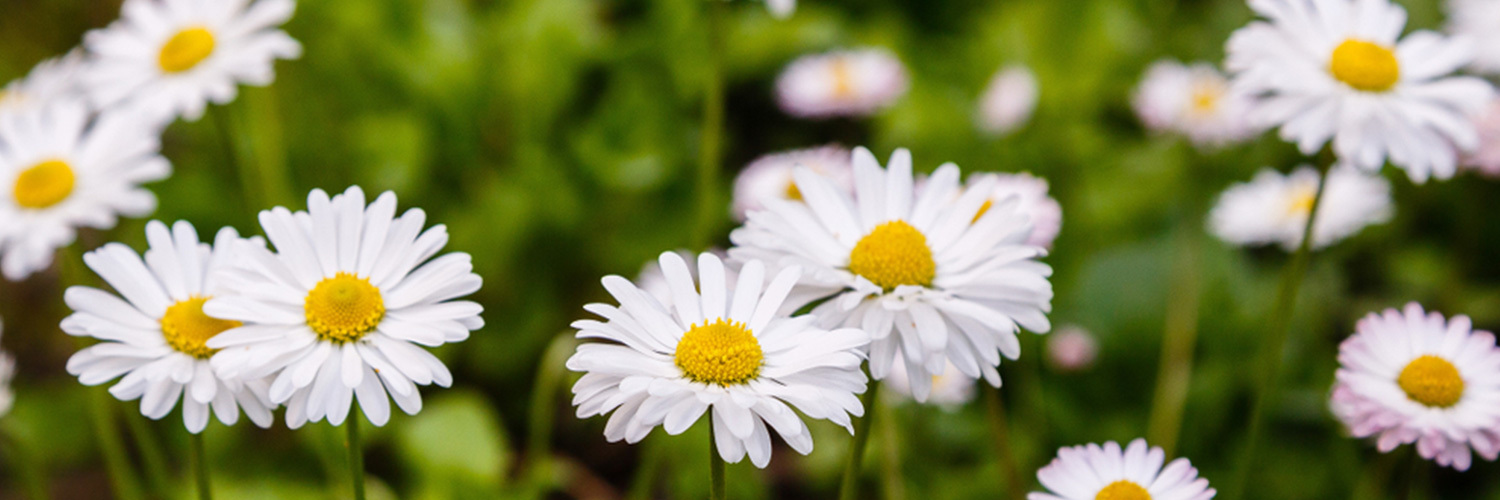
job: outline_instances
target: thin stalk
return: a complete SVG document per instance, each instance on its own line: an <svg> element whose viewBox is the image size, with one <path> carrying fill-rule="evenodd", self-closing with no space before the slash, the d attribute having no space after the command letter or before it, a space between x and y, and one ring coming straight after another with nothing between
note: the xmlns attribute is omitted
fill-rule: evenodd
<svg viewBox="0 0 1500 500"><path fill-rule="evenodd" d="M723 69L721 65L723 50L724 29L722 20L726 2L718 1L703 2L706 6L707 50L705 83L699 158L695 187L697 220L694 235L694 247L700 249L707 248L712 242L715 229L723 217L725 209L719 202L718 189L722 142L725 114Z"/></svg>
<svg viewBox="0 0 1500 500"><path fill-rule="evenodd" d="M1407 454L1408 468L1403 486L1396 492L1398 500L1425 500L1429 498L1430 484L1430 465L1417 452L1413 445Z"/></svg>
<svg viewBox="0 0 1500 500"><path fill-rule="evenodd" d="M0 435L0 444L3 444L3 450L13 471L14 478L23 488L27 497L32 500L50 500L45 476L39 463L40 459L24 441L16 437L12 430L7 428Z"/></svg>
<svg viewBox="0 0 1500 500"><path fill-rule="evenodd" d="M1177 254L1173 261L1171 292L1168 299L1159 369L1147 436L1149 442L1162 448L1168 456L1174 455L1189 390L1193 365L1193 355L1197 339L1201 296L1200 240L1202 231L1199 217L1185 216L1178 230Z"/></svg>
<svg viewBox="0 0 1500 500"><path fill-rule="evenodd" d="M563 334L552 341L543 356L535 377L529 417L528 449L523 477L531 488L540 496L552 485L543 483L550 480L551 475L548 471L552 468L552 455L550 448L555 412L555 404L564 378L566 361L575 348L576 343L571 335Z"/></svg>
<svg viewBox="0 0 1500 500"><path fill-rule="evenodd" d="M1269 409L1275 397L1283 353L1290 334L1290 326L1301 284L1309 266L1314 226L1325 192L1331 160L1320 163L1320 181L1303 233L1302 241L1287 267L1282 278L1274 308L1269 319L1271 326L1255 366L1260 377L1257 382L1247 435L1247 442L1236 479L1227 498L1232 500L1245 498L1244 493L1252 476Z"/></svg>
<svg viewBox="0 0 1500 500"><path fill-rule="evenodd" d="M209 468L203 437L201 433L189 433L190 449L190 464L195 480L196 491L200 500L212 500L212 495Z"/></svg>
<svg viewBox="0 0 1500 500"><path fill-rule="evenodd" d="M266 207L267 197L261 188L260 176L250 168L249 162L243 160L238 138L239 127L237 117L232 115L231 107L226 105L213 109L211 113L220 144L222 148L225 163L239 175L239 182L247 206L252 212Z"/></svg>
<svg viewBox="0 0 1500 500"><path fill-rule="evenodd" d="M162 443L151 430L147 419L132 412L127 411L124 418L128 430L140 456L144 471L152 493L158 497L167 497L172 490L172 481L167 459Z"/></svg>
<svg viewBox="0 0 1500 500"><path fill-rule="evenodd" d="M631 481L629 489L625 497L628 500L649 500L655 498L656 483L666 458L666 452L656 439L643 442L643 451L640 465L635 472Z"/></svg>
<svg viewBox="0 0 1500 500"><path fill-rule="evenodd" d="M715 433L710 425L709 451L711 484L710 489L710 500L727 500L727 492L725 474L726 465L724 460L718 452Z"/></svg>
<svg viewBox="0 0 1500 500"><path fill-rule="evenodd" d="M345 443L348 453L348 462L355 500L365 500L366 496L365 489L365 476L363 460L363 450L360 432L360 425L361 413L356 409L352 409L345 424L347 434Z"/></svg>
<svg viewBox="0 0 1500 500"><path fill-rule="evenodd" d="M880 405L877 409L870 411L879 411L881 415L879 425L882 438L882 473L884 481L883 500L906 500L906 495L904 477L901 466L902 460L896 421L895 416L890 405Z"/></svg>
<svg viewBox="0 0 1500 500"><path fill-rule="evenodd" d="M1009 424L1003 402L1000 397L998 389L984 387L980 389L984 394L989 419L1000 465L1005 474L1008 496L1015 500L1024 500L1026 496L1025 484L1013 451L1013 444L1010 439L1009 430Z"/></svg>
<svg viewBox="0 0 1500 500"><path fill-rule="evenodd" d="M103 388L90 389L90 403L93 422L100 451L103 456L114 496L121 500L140 500L144 498L139 480L125 451L125 447L113 417L112 406L109 396Z"/></svg>
<svg viewBox="0 0 1500 500"><path fill-rule="evenodd" d="M872 422L875 417L875 409L877 404L880 387L880 380L872 380L862 398L862 405L865 409L866 415L855 422L855 431L850 449L850 454L841 483L839 496L840 500L856 500L862 498L859 493L859 482L864 453L867 446Z"/></svg>

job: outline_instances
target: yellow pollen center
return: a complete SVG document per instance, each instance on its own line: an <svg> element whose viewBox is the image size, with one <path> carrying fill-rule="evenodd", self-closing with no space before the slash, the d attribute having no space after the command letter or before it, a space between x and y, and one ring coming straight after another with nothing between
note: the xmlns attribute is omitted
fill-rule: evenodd
<svg viewBox="0 0 1500 500"><path fill-rule="evenodd" d="M855 245L850 255L849 271L865 278L889 292L902 285L930 286L935 276L936 266L930 249L923 234L905 221L895 220L878 226Z"/></svg>
<svg viewBox="0 0 1500 500"><path fill-rule="evenodd" d="M1397 380L1398 384L1410 399L1430 407L1446 408L1457 404L1463 395L1465 384L1456 367L1450 362L1440 357L1431 355L1423 355L1410 362L1400 373Z"/></svg>
<svg viewBox="0 0 1500 500"><path fill-rule="evenodd" d="M679 340L674 353L674 362L682 371L685 377L696 382L724 386L744 384L757 377L764 360L760 344L745 324L717 318L712 324L706 321L701 325L695 325Z"/></svg>
<svg viewBox="0 0 1500 500"><path fill-rule="evenodd" d="M320 339L341 344L358 340L377 326L386 312L380 290L365 279L346 272L339 272L334 277L322 279L307 295L304 306L307 323L317 334Z"/></svg>
<svg viewBox="0 0 1500 500"><path fill-rule="evenodd" d="M176 73L192 69L213 53L216 43L214 35L202 26L183 30L177 33L162 46L158 58L159 68L168 73Z"/></svg>
<svg viewBox="0 0 1500 500"><path fill-rule="evenodd" d="M1143 487L1136 483L1128 480L1119 480L1108 485L1095 496L1095 500L1151 500L1152 498L1148 491Z"/></svg>
<svg viewBox="0 0 1500 500"><path fill-rule="evenodd" d="M169 307L160 321L161 329L166 342L175 350L201 359L208 358L218 351L205 346L207 341L222 332L242 325L240 321L225 320L207 316L203 311L203 305L209 298L193 296Z"/></svg>
<svg viewBox="0 0 1500 500"><path fill-rule="evenodd" d="M60 160L49 160L37 164L21 172L17 178L13 190L14 201L21 207L31 209L44 209L62 202L72 194L76 180L75 173L69 164Z"/></svg>
<svg viewBox="0 0 1500 500"><path fill-rule="evenodd" d="M1330 69L1335 78L1358 90L1373 92L1381 92L1389 90L1398 82L1400 75L1400 65L1393 51L1389 48L1373 43L1361 40L1349 39L1340 44L1333 52Z"/></svg>
<svg viewBox="0 0 1500 500"><path fill-rule="evenodd" d="M1287 206L1287 210L1288 214L1298 216L1305 216L1311 213L1316 197L1316 192L1311 189L1302 189L1293 194Z"/></svg>
<svg viewBox="0 0 1500 500"><path fill-rule="evenodd" d="M785 191L785 197L790 200L802 201L803 199L802 195L794 180L788 180Z"/></svg>
<svg viewBox="0 0 1500 500"><path fill-rule="evenodd" d="M1216 109L1222 92L1216 88L1204 87L1198 89L1192 94L1191 107L1192 112L1201 115L1212 113Z"/></svg>
<svg viewBox="0 0 1500 500"><path fill-rule="evenodd" d="M844 98L853 96L853 76L848 62L842 58L835 58L831 63L831 67L833 82L833 91L834 97Z"/></svg>

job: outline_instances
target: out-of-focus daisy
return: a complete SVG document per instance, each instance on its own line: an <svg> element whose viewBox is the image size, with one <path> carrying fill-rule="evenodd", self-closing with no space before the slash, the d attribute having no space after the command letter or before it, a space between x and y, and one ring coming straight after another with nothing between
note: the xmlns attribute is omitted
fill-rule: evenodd
<svg viewBox="0 0 1500 500"><path fill-rule="evenodd" d="M120 295L85 286L69 287L64 299L75 312L62 321L62 329L70 335L91 337L104 341L80 351L69 359L66 369L86 385L97 385L122 377L109 391L122 401L141 400L142 415L160 420L182 400L183 420L188 431L197 434L206 427L211 412L227 426L238 421L240 408L257 426L268 427L273 421L266 380L222 378L213 373L209 359L218 351L205 343L225 331L241 323L205 315L203 303L224 291L220 272L234 262L241 240L233 228L220 230L212 247L200 241L192 224L178 221L171 230L160 221L151 221L146 232L150 247L142 258L124 244L110 243L85 255L84 261Z"/></svg>
<svg viewBox="0 0 1500 500"><path fill-rule="evenodd" d="M794 13L796 6L796 0L765 0L768 9L774 17L781 18L786 18L790 16Z"/></svg>
<svg viewBox="0 0 1500 500"><path fill-rule="evenodd" d="M720 457L733 464L748 455L755 466L765 468L771 456L770 430L774 430L793 450L806 455L814 446L809 430L793 408L809 418L830 420L853 432L850 417L864 414L857 394L865 392L867 378L860 370L869 336L854 328L827 330L815 326L814 316L789 317L777 311L800 275L799 269L785 268L766 283L766 267L756 260L745 263L737 279L728 280L721 259L709 253L698 256L696 285L686 261L670 251L658 259L672 292L668 301L660 302L620 276L606 276L602 284L621 305L593 304L584 307L606 321L582 320L573 323L580 337L608 341L581 345L566 367L584 374L572 389L579 419L613 412L604 430L607 440L637 443L659 425L670 435L682 434L708 410Z"/></svg>
<svg viewBox="0 0 1500 500"><path fill-rule="evenodd" d="M745 167L736 178L734 185L734 211L737 218L742 221L749 211L764 209L766 199L802 199L795 182L793 172L796 166L806 166L818 174L829 178L845 192L850 192L853 188L852 169L850 165L850 151L842 146L831 145L821 147L796 150L762 156Z"/></svg>
<svg viewBox="0 0 1500 500"><path fill-rule="evenodd" d="M300 58L302 46L278 28L293 15L295 0L235 0L219 1L125 0L120 19L109 26L86 34L85 46L93 58L82 81L93 103L102 107L125 105L164 122L179 116L191 121L200 118L208 102L223 104L235 99L239 85L264 86L274 81L274 60Z"/></svg>
<svg viewBox="0 0 1500 500"><path fill-rule="evenodd" d="M8 414L13 407L15 396L11 386L15 371L15 360L8 352L0 351L0 418ZM0 333L3 333L3 321L0 321Z"/></svg>
<svg viewBox="0 0 1500 500"><path fill-rule="evenodd" d="M894 54L884 49L869 48L854 50L839 50L826 53L804 56L791 63L777 79L778 100L783 111L794 116L806 118L823 118L843 116L867 116L890 105L908 90L908 79L904 66Z"/></svg>
<svg viewBox="0 0 1500 500"><path fill-rule="evenodd" d="M1454 35L1467 37L1474 42L1474 57L1471 67L1475 70L1483 73L1494 74L1500 73L1500 3L1492 0L1447 0L1448 31Z"/></svg>
<svg viewBox="0 0 1500 500"><path fill-rule="evenodd" d="M1077 372L1089 369L1097 358L1098 350L1098 342L1091 333L1080 327L1070 325L1059 328L1056 332L1049 335L1046 343L1047 357L1050 366L1055 370L1061 372Z"/></svg>
<svg viewBox="0 0 1500 500"><path fill-rule="evenodd" d="M925 402L932 387L932 376L942 374L950 360L963 374L1000 385L998 369L1002 355L1015 360L1021 353L1017 333L1023 328L1040 333L1050 330L1051 268L1038 260L1047 250L1026 243L1031 236L1031 223L1019 212L1020 198L1012 197L981 211L994 190L995 178L986 176L966 187L959 185L959 168L951 163L938 168L919 191L913 187L911 154L905 149L897 150L884 170L870 151L860 147L852 154L856 188L852 200L830 181L802 168L795 173L803 201L770 200L767 211L752 212L746 225L731 234L731 256L741 261L760 260L777 267L800 266L807 271L795 293L794 304L830 296L813 311L824 326L860 327L871 334L870 373L876 380L887 378L893 362L906 362L914 399Z"/></svg>
<svg viewBox="0 0 1500 500"><path fill-rule="evenodd" d="M1019 200L1016 209L1017 213L1028 218L1032 226L1031 234L1026 240L1026 244L1050 249L1060 231L1062 223L1062 210L1060 204L1048 195L1049 187L1047 180L1023 172L1019 173L983 174L971 176L969 182L972 186L978 179L989 177L994 179L990 196L980 208L979 215L983 215L993 206L1014 197Z"/></svg>
<svg viewBox="0 0 1500 500"><path fill-rule="evenodd" d="M4 248L0 265L7 279L19 280L50 265L54 251L73 242L78 227L112 228L118 216L139 217L152 213L157 205L155 195L138 185L166 178L171 170L169 162L159 155L159 138L131 113L108 112L92 117L82 101L58 100L38 108L0 114L0 222L0 248Z"/></svg>
<svg viewBox="0 0 1500 500"><path fill-rule="evenodd" d="M973 400L976 393L976 379L964 375L950 361L942 374L932 376L931 389L927 402L938 406L949 411L954 411ZM904 363L894 363L891 368L889 387L897 394L907 398L913 397Z"/></svg>
<svg viewBox="0 0 1500 500"><path fill-rule="evenodd" d="M1181 134L1200 147L1217 147L1249 139L1257 132L1246 119L1253 102L1246 94L1232 90L1229 80L1209 63L1198 63L1187 66L1173 60L1163 60L1155 63L1148 69L1133 98L1133 105L1142 122L1151 130Z"/></svg>
<svg viewBox="0 0 1500 500"><path fill-rule="evenodd" d="M1430 177L1449 178L1456 172L1457 150L1472 151L1479 143L1471 118L1483 112L1493 91L1491 84L1474 77L1451 76L1455 71L1472 61L1473 46L1466 38L1449 38L1422 30L1398 41L1406 21L1406 10L1385 0L1250 0L1250 7L1265 18L1237 31L1228 42L1227 68L1234 74L1234 86L1262 99L1252 110L1252 123L1268 127L1279 126L1282 139L1296 143L1304 154L1312 155L1330 141L1340 160L1370 171L1378 170L1387 160L1405 170L1414 182L1424 182Z"/></svg>
<svg viewBox="0 0 1500 500"><path fill-rule="evenodd" d="M992 134L1007 134L1023 126L1028 122L1036 107L1039 95L1039 88L1036 77L1030 69L1022 65L1014 65L1002 69L992 77L980 100L978 123L981 129Z"/></svg>
<svg viewBox="0 0 1500 500"><path fill-rule="evenodd" d="M1185 458L1179 458L1164 466L1165 454L1160 447L1148 447L1144 439L1135 439L1124 450L1115 442L1061 448L1057 457L1048 465L1039 470L1037 476L1049 493L1030 493L1028 500L1206 500L1213 498L1216 493Z"/></svg>
<svg viewBox="0 0 1500 500"><path fill-rule="evenodd" d="M0 90L0 112L13 112L19 109L29 107L39 107L59 99L79 98L79 86L78 77L84 67L84 56L82 51L74 50L63 56L43 61L36 66L23 78L12 81Z"/></svg>
<svg viewBox="0 0 1500 500"><path fill-rule="evenodd" d="M452 300L476 292L482 284L467 253L452 253L433 258L449 240L442 224L423 231L425 212L414 208L396 218L396 195L387 191L367 206L362 189L354 186L331 199L323 190L314 190L308 198L308 211L295 213L281 207L259 213L261 224L276 251L247 244L237 266L225 273L223 280L234 293L216 296L204 308L213 316L246 323L207 342L210 348L223 349L211 362L222 376L254 378L274 376L268 391L272 401L287 404L286 418L289 428L326 418L333 425L343 424L355 396L370 423L384 426L390 415L388 395L407 414L416 414L422 406L417 385L450 386L453 377L442 362L420 346L434 347L467 339L470 331L482 328L481 307L475 302Z"/></svg>
<svg viewBox="0 0 1500 500"><path fill-rule="evenodd" d="M1490 104L1485 113L1477 118L1475 124L1480 138L1478 148L1470 154L1465 155L1462 161L1462 165L1472 170L1476 170L1488 177L1500 177L1500 99L1494 99Z"/></svg>
<svg viewBox="0 0 1500 500"><path fill-rule="evenodd" d="M1500 351L1491 332L1473 330L1470 318L1460 315L1446 321L1441 314L1425 312L1421 306L1413 302L1400 311L1393 309L1368 315L1357 324L1355 334L1341 344L1331 407L1355 437L1376 437L1380 451L1389 452L1403 444L1414 443L1420 456L1458 470L1467 470L1472 462L1471 450L1491 462L1500 454Z"/></svg>
<svg viewBox="0 0 1500 500"><path fill-rule="evenodd" d="M1234 185L1223 193L1210 215L1210 230L1227 243L1247 246L1277 244L1290 251L1299 247L1318 187L1319 175L1312 167L1302 166L1288 176L1270 169L1263 169L1251 182ZM1393 213L1389 182L1382 177L1341 165L1333 168L1328 175L1328 183L1314 228L1312 248L1320 250L1357 233L1366 226L1387 222Z"/></svg>

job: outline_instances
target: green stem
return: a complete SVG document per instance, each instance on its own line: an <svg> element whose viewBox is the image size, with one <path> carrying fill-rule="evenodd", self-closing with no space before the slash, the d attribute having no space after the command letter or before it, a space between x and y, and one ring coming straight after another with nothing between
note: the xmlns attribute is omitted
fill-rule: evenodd
<svg viewBox="0 0 1500 500"><path fill-rule="evenodd" d="M565 366L567 360L576 347L576 342L572 335L562 334L552 341L545 352L537 370L531 400L527 454L522 476L536 496L543 496L554 487L551 483L552 454L550 450L552 432L555 419L555 406L566 371Z"/></svg>
<svg viewBox="0 0 1500 500"><path fill-rule="evenodd" d="M884 500L906 500L904 476L901 468L902 461L897 426L891 406L887 405L881 405L870 411L877 411L881 413L879 424L882 440L882 461L884 481Z"/></svg>
<svg viewBox="0 0 1500 500"><path fill-rule="evenodd" d="M142 488L125 451L123 440L113 418L111 396L102 388L90 389L90 403L93 422L100 451L103 455L115 497L121 500L140 500L144 498Z"/></svg>
<svg viewBox="0 0 1500 500"><path fill-rule="evenodd" d="M1168 300L1159 370L1147 435L1148 441L1162 448L1168 456L1174 455L1190 384L1193 365L1193 355L1197 338L1201 295L1200 277L1201 267L1199 262L1201 226L1199 217L1186 216L1178 230L1177 257L1173 259L1172 286Z"/></svg>
<svg viewBox="0 0 1500 500"><path fill-rule="evenodd" d="M856 500L862 498L859 493L859 483L864 453L868 443L872 421L875 417L875 409L877 404L880 387L880 380L871 380L862 399L862 405L867 413L855 422L855 430L848 460L841 483L839 500Z"/></svg>
<svg viewBox="0 0 1500 500"><path fill-rule="evenodd" d="M1309 266L1314 225L1325 192L1331 161L1325 161L1320 164L1320 182L1304 228L1302 241L1285 271L1278 292L1276 303L1269 319L1271 325L1268 336L1262 346L1255 368L1260 377L1257 381L1256 392L1249 423L1246 447L1243 452L1236 479L1227 498L1232 500L1245 498L1244 493L1252 476L1269 409L1274 401L1283 353L1290 334L1290 326L1301 284Z"/></svg>
<svg viewBox="0 0 1500 500"><path fill-rule="evenodd" d="M195 477L196 488L199 500L212 500L212 495L209 468L202 433L189 433L190 449L190 466Z"/></svg>
<svg viewBox="0 0 1500 500"><path fill-rule="evenodd" d="M656 498L656 483L664 462L666 462L666 452L657 440L649 440L644 442L641 463L635 472L631 481L629 489L625 497L628 500L648 500Z"/></svg>
<svg viewBox="0 0 1500 500"><path fill-rule="evenodd" d="M211 113L221 146L223 151L225 163L238 174L240 184L247 208L253 212L265 207L266 199L265 193L260 189L261 182L259 177L249 166L248 162L242 160L237 133L239 129L236 116L232 115L231 107L227 105L213 109Z"/></svg>
<svg viewBox="0 0 1500 500"><path fill-rule="evenodd" d="M709 450L711 483L710 492L710 500L727 500L727 495L725 472L726 465L717 448L716 436L712 426L710 426Z"/></svg>
<svg viewBox="0 0 1500 500"><path fill-rule="evenodd" d="M360 438L360 412L356 409L352 409L345 424L347 434L345 443L348 453L348 463L355 500L365 500L366 496L365 489L365 479L362 442Z"/></svg>
<svg viewBox="0 0 1500 500"><path fill-rule="evenodd" d="M1001 467L1004 472L1010 498L1017 500L1024 500L1026 496L1025 484L1013 451L1014 446L1010 439L1009 432L1009 424L1003 402L1000 397L999 390L981 386L985 399L998 459Z"/></svg>
<svg viewBox="0 0 1500 500"><path fill-rule="evenodd" d="M723 53L723 13L725 1L706 1L707 51L701 137L695 190L697 219L694 234L694 247L700 249L707 248L713 240L715 230L723 217L725 209L718 201L718 182L725 114L723 69L720 60Z"/></svg>
<svg viewBox="0 0 1500 500"><path fill-rule="evenodd" d="M127 412L124 418L127 428L141 457L141 461L152 492L156 496L165 498L172 489L172 482L165 453L161 442L150 429L148 420L141 416Z"/></svg>

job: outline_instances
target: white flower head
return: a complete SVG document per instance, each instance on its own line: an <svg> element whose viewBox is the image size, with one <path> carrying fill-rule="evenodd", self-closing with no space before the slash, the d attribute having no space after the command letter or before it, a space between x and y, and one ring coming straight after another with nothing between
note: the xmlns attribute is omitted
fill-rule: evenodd
<svg viewBox="0 0 1500 500"><path fill-rule="evenodd" d="M1047 358L1050 366L1055 370L1061 372L1078 372L1087 370L1092 367L1097 358L1099 349L1098 342L1092 333L1078 326L1064 326L1048 336L1046 344Z"/></svg>
<svg viewBox="0 0 1500 500"><path fill-rule="evenodd" d="M452 374L436 356L419 346L434 347L467 339L471 331L482 328L481 306L474 302L453 300L479 291L482 279L473 272L469 254L451 253L434 258L448 242L446 228L441 225L423 230L427 215L417 208L396 217L397 197L388 191L366 206L363 190L355 186L331 198L321 189L310 192L307 211L292 212L282 206L260 213L261 224L276 252L247 244L237 266L224 274L228 293L213 298L204 307L210 315L246 323L209 340L209 347L223 349L211 362L222 377L274 377L268 390L272 401L287 405L286 420L290 428L325 419L340 426L348 415L354 397L371 423L384 426L390 415L390 399L407 414L416 414L423 405L417 385L451 386Z"/></svg>
<svg viewBox="0 0 1500 500"><path fill-rule="evenodd" d="M199 434L208 423L210 411L228 426L238 421L240 408L259 427L268 427L273 421L266 380L218 377L210 366L210 359L217 350L206 345L207 341L240 323L205 315L203 304L209 299L225 292L221 272L236 260L240 245L264 245L259 239L247 243L230 227L219 231L212 246L200 242L195 228L187 222L178 222L170 229L158 220L149 222L146 233L150 247L142 257L123 243L110 243L85 255L84 262L119 294L84 286L73 286L65 292L65 301L75 312L63 320L60 327L70 335L92 337L103 341L76 353L67 363L67 370L86 385L96 385L120 378L108 391L122 401L141 400L141 414L153 419L161 419L181 401L186 430Z"/></svg>
<svg viewBox="0 0 1500 500"><path fill-rule="evenodd" d="M974 399L977 391L976 379L964 375L950 361L942 374L932 376L931 388L927 403L934 404L947 411L955 411ZM903 398L911 398L913 394L904 363L894 363L891 367L891 372L887 386Z"/></svg>
<svg viewBox="0 0 1500 500"><path fill-rule="evenodd" d="M853 155L855 190L852 198L809 169L799 169L795 176L804 201L770 200L768 210L752 212L745 226L731 233L731 257L741 261L760 260L774 267L799 266L806 271L790 303L803 304L827 297L813 312L824 326L860 327L871 334L870 371L873 379L886 379L894 362L905 362L915 400L926 401L934 376L943 373L950 360L964 375L998 386L1000 357L1015 359L1021 354L1017 334L1022 327L1038 333L1050 330L1051 268L1038 260L1047 250L1026 243L1033 233L1030 220L1019 212L1020 198L1011 197L980 212L994 190L995 178L989 177L961 187L959 167L950 163L939 167L919 190L914 188L911 154L902 148L894 153L886 170L868 149L857 148Z"/></svg>
<svg viewBox="0 0 1500 500"><path fill-rule="evenodd" d="M843 146L831 145L821 147L795 150L762 156L753 161L736 177L734 185L734 213L739 220L743 220L748 212L765 208L765 200L776 199L800 199L801 195L796 186L793 174L796 167L805 166L817 173L832 180L846 192L851 192L853 188L852 168L850 164L850 151Z"/></svg>
<svg viewBox="0 0 1500 500"><path fill-rule="evenodd" d="M1475 120L1475 126L1479 135L1479 145L1476 150L1462 158L1462 165L1468 169L1477 171L1488 177L1495 178L1500 177L1500 97L1491 101L1485 112Z"/></svg>
<svg viewBox="0 0 1500 500"><path fill-rule="evenodd" d="M1472 329L1472 321L1462 314L1446 321L1441 314L1425 312L1419 304L1411 303L1402 312L1395 309L1370 314L1358 322L1355 333L1340 345L1338 360L1340 364L1331 398L1331 409L1355 437L1376 437L1379 450L1388 453L1403 444L1415 443L1418 454L1443 466L1466 471L1472 463L1471 450L1491 462L1500 454L1500 350L1492 333Z"/></svg>
<svg viewBox="0 0 1500 500"><path fill-rule="evenodd" d="M604 319L573 322L579 337L606 341L582 344L566 364L569 370L585 373L572 388L579 419L612 412L604 431L608 441L640 442L658 425L673 436L684 432L708 411L720 456L733 464L748 455L755 466L764 468L771 458L771 429L796 451L807 455L814 446L809 430L797 412L814 419L826 419L853 431L850 417L864 414L857 394L865 392L867 379L860 369L869 337L861 330L850 328L827 330L817 327L813 315L790 317L782 311L782 303L799 278L799 269L785 268L766 283L767 269L759 260L745 263L736 279L730 280L720 259L709 252L698 256L696 284L687 263L675 252L662 253L658 261L670 288L670 298L661 302L620 276L606 276L601 282L620 305L590 304L584 308Z"/></svg>
<svg viewBox="0 0 1500 500"><path fill-rule="evenodd" d="M1406 22L1406 10L1385 0L1250 0L1250 6L1265 18L1235 32L1228 42L1227 68L1234 74L1234 86L1260 98L1251 115L1254 125L1279 128L1282 139L1296 143L1303 153L1311 156L1329 142L1340 160L1370 171L1377 170L1387 161L1405 170L1414 182L1423 183L1429 178L1449 179L1456 172L1456 150L1471 151L1478 146L1478 138L1470 118L1483 112L1494 90L1489 83L1477 78L1451 75L1472 60L1473 44L1465 37L1446 38L1433 32L1419 31L1399 39Z"/></svg>
<svg viewBox="0 0 1500 500"><path fill-rule="evenodd" d="M101 107L125 106L146 114L160 123L179 117L194 121L201 117L208 102L225 105L236 97L239 85L266 86L274 80L274 62L278 59L293 59L301 56L301 45L278 28L294 14L295 0L229 0L215 1L125 0L120 19L107 27L87 33L84 43L92 58L82 83L94 104Z"/></svg>
<svg viewBox="0 0 1500 500"><path fill-rule="evenodd" d="M73 50L65 55L44 61L35 66L26 77L11 82L0 90L0 112L14 112L18 109L40 107L59 99L81 99L78 78L85 66L84 53L79 50Z"/></svg>
<svg viewBox="0 0 1500 500"><path fill-rule="evenodd" d="M889 106L906 93L908 86L908 78L904 66L894 54L884 49L867 48L854 50L838 50L821 54L804 56L792 62L779 76L776 84L779 103L784 112L801 118L859 117L871 115Z"/></svg>
<svg viewBox="0 0 1500 500"><path fill-rule="evenodd" d="M969 178L968 184L973 186L979 179L993 178L993 185L991 194L979 211L980 217L993 206L1004 203L1011 198L1015 198L1019 201L1015 208L1017 213L1027 218L1032 224L1031 234L1026 240L1026 244L1050 249L1060 232L1062 223L1062 210L1058 201L1048 195L1049 185L1046 180L1027 173L976 174Z"/></svg>
<svg viewBox="0 0 1500 500"><path fill-rule="evenodd" d="M1473 40L1474 56L1471 68L1479 72L1489 74L1500 74L1500 3L1492 0L1447 0L1446 5L1448 13L1448 31L1454 35L1466 37Z"/></svg>
<svg viewBox="0 0 1500 500"><path fill-rule="evenodd" d="M1248 246L1278 244L1289 251L1299 248L1319 184L1319 175L1313 167L1302 166L1288 176L1270 169L1263 169L1252 181L1232 186L1221 195L1209 218L1210 230L1221 239L1232 244ZM1321 249L1354 235L1367 226L1387 222L1394 212L1389 183L1382 177L1340 164L1328 173L1327 185L1314 227L1312 248Z"/></svg>
<svg viewBox="0 0 1500 500"><path fill-rule="evenodd" d="M979 106L978 125L985 132L1000 135L1008 134L1022 127L1028 122L1036 108L1039 96L1039 87L1035 74L1025 65L1012 65L1001 69L991 79L981 97Z"/></svg>
<svg viewBox="0 0 1500 500"><path fill-rule="evenodd" d="M7 415L14 406L15 396L12 386L16 366L14 357L7 352L0 351L0 417ZM0 333L3 333L3 321L0 321Z"/></svg>
<svg viewBox="0 0 1500 500"><path fill-rule="evenodd" d="M774 17L784 19L791 16L794 12L796 8L796 0L765 0L768 9Z"/></svg>
<svg viewBox="0 0 1500 500"><path fill-rule="evenodd" d="M1247 117L1253 103L1249 96L1232 88L1229 79L1208 63L1198 63L1188 66L1172 60L1163 60L1155 63L1148 69L1133 98L1135 111L1147 128L1154 131L1181 134L1199 147L1214 148L1248 140L1258 132L1250 123Z"/></svg>
<svg viewBox="0 0 1500 500"><path fill-rule="evenodd" d="M159 153L160 139L134 115L113 110L94 116L81 101L63 99L32 109L0 114L0 222L0 249L4 249L0 264L6 278L17 281L50 265L55 250L72 243L79 227L106 229L114 227L118 216L141 217L154 212L158 200L139 184L168 178L172 167Z"/></svg>
<svg viewBox="0 0 1500 500"><path fill-rule="evenodd" d="M1160 447L1149 447L1144 439L1136 439L1123 449L1115 442L1061 448L1053 461L1038 471L1038 480L1051 493L1030 493L1027 500L1209 500L1217 494L1184 457L1165 464L1165 453Z"/></svg>

